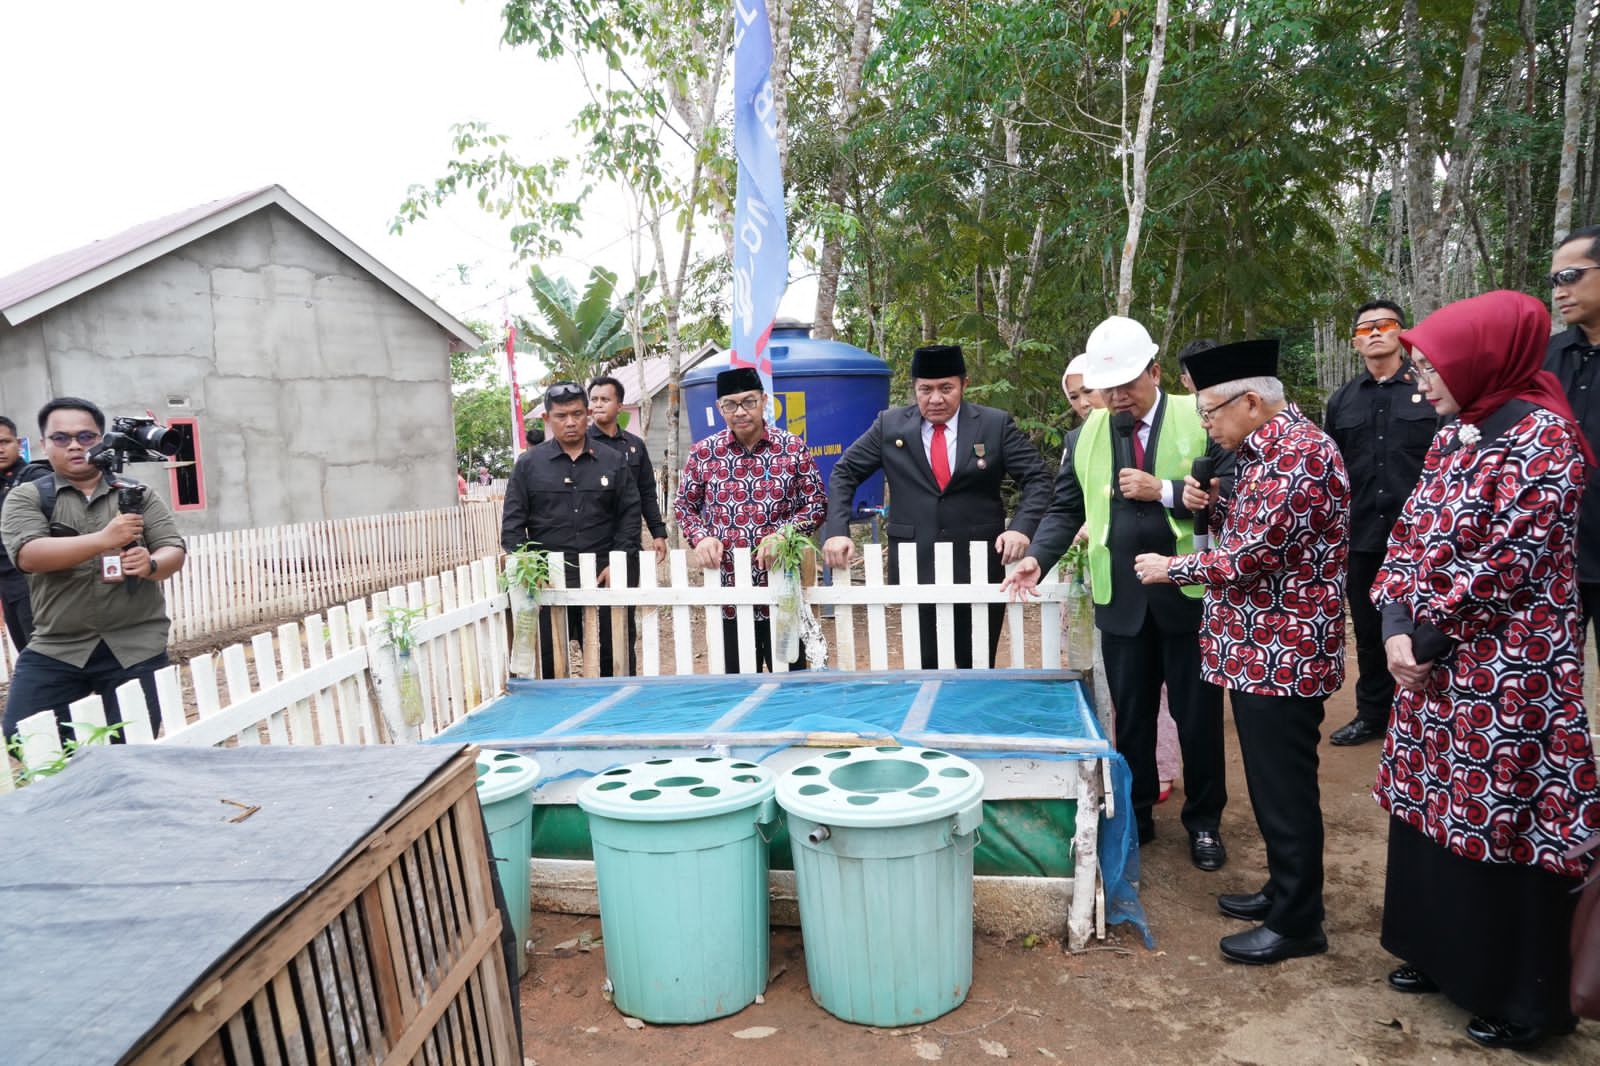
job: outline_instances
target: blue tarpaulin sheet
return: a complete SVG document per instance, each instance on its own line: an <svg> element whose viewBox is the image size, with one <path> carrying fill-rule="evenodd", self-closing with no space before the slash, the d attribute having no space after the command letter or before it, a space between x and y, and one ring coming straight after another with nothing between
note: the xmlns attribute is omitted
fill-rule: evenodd
<svg viewBox="0 0 1600 1066"><path fill-rule="evenodd" d="M1075 673L1025 670L870 673L802 672L783 674L524 681L512 680L508 695L462 720L435 739L446 744L468 742L508 750L560 748L563 737L588 748L613 738L618 749L638 750L656 736L680 746L686 737L703 734L707 742L770 751L828 734L893 737L897 742L947 748L973 758L1106 759L1111 763L1115 817L1102 820L1098 849L1109 923L1131 922L1150 943L1147 925L1133 885L1138 879L1138 849L1129 798L1131 778L1124 759L1110 748Z"/></svg>

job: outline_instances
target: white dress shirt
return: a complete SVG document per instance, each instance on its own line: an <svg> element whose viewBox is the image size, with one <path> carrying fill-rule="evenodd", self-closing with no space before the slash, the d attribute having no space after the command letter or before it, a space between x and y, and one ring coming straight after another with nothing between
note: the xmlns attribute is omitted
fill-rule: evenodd
<svg viewBox="0 0 1600 1066"><path fill-rule="evenodd" d="M959 408L957 412L945 425L945 443L951 476L956 468L956 459L958 454L956 425L960 413ZM932 451L934 424L924 418L921 423L921 436L925 453L931 468L933 464Z"/></svg>

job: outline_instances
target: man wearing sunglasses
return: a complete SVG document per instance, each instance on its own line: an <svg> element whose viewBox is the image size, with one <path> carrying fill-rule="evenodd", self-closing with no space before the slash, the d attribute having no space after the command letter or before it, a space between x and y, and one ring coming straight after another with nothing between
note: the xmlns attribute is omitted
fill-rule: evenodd
<svg viewBox="0 0 1600 1066"><path fill-rule="evenodd" d="M123 721L114 689L136 679L144 690L152 735L160 731L154 674L168 663L166 652L170 623L158 584L183 567L187 552L167 503L157 493L147 493L143 513L120 513L118 495L89 457L105 429L105 416L93 402L72 397L51 399L40 411L38 421L53 481L54 501L47 515L39 493L44 479L17 486L7 496L0 517L0 538L17 568L27 574L36 625L30 642L17 659L4 715L4 735L13 735L19 722L43 710L55 710L58 722L69 721L68 704L93 693L101 696L108 722Z"/></svg>
<svg viewBox="0 0 1600 1066"><path fill-rule="evenodd" d="M1417 483L1439 420L1433 406L1422 396L1420 379L1400 343L1400 330L1406 326L1405 314L1395 302L1379 299L1357 308L1351 341L1366 368L1331 395L1323 424L1341 452L1349 476L1351 493L1347 594L1355 633L1359 676L1355 687L1356 717L1331 733L1330 742L1338 747L1356 745L1383 738L1394 698L1394 680L1388 670L1378 611L1372 605L1369 594L1385 555L1390 530Z"/></svg>
<svg viewBox="0 0 1600 1066"><path fill-rule="evenodd" d="M625 460L613 449L588 440L589 404L587 391L575 382L557 382L548 387L543 400L548 438L524 451L516 460L506 488L502 519L502 548L511 553L529 542L544 550L563 552L568 587L577 587L580 578L579 555L598 552L598 583L604 587L609 578L609 551L639 551L640 509L637 483ZM565 654L566 648L556 648L549 608L539 609L542 677L555 676L555 654ZM610 608L598 608L600 676L614 675L614 654ZM567 609L568 639L582 639L582 608Z"/></svg>
<svg viewBox="0 0 1600 1066"><path fill-rule="evenodd" d="M1556 307L1569 328L1551 337L1544 367L1559 379L1575 415L1592 448L1600 451L1600 403L1594 395L1600 391L1600 225L1591 225L1571 231L1554 251L1549 279ZM1579 518L1578 577L1584 625L1590 628L1600 610L1600 470L1590 469Z"/></svg>

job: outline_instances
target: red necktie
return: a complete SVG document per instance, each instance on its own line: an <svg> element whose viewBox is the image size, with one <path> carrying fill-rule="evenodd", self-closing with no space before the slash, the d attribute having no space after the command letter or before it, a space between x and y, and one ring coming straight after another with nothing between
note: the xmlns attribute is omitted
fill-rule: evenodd
<svg viewBox="0 0 1600 1066"><path fill-rule="evenodd" d="M935 480L941 492L945 490L951 477L948 453L945 441L946 428L944 424L936 424L933 428L932 439L930 447L930 460Z"/></svg>
<svg viewBox="0 0 1600 1066"><path fill-rule="evenodd" d="M1140 431L1143 427L1142 423L1136 424L1133 439L1133 445L1135 466L1142 470L1145 464L1145 448Z"/></svg>

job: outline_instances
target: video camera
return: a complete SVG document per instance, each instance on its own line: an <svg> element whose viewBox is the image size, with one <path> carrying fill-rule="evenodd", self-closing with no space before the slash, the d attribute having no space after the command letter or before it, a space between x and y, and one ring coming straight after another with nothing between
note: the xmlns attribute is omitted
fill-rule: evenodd
<svg viewBox="0 0 1600 1066"><path fill-rule="evenodd" d="M120 476L126 464L132 462L161 462L177 453L182 445L179 433L157 423L153 417L115 417L110 429L88 453L87 459L102 470L112 487L118 490L119 510L123 513L143 513L148 486Z"/></svg>

